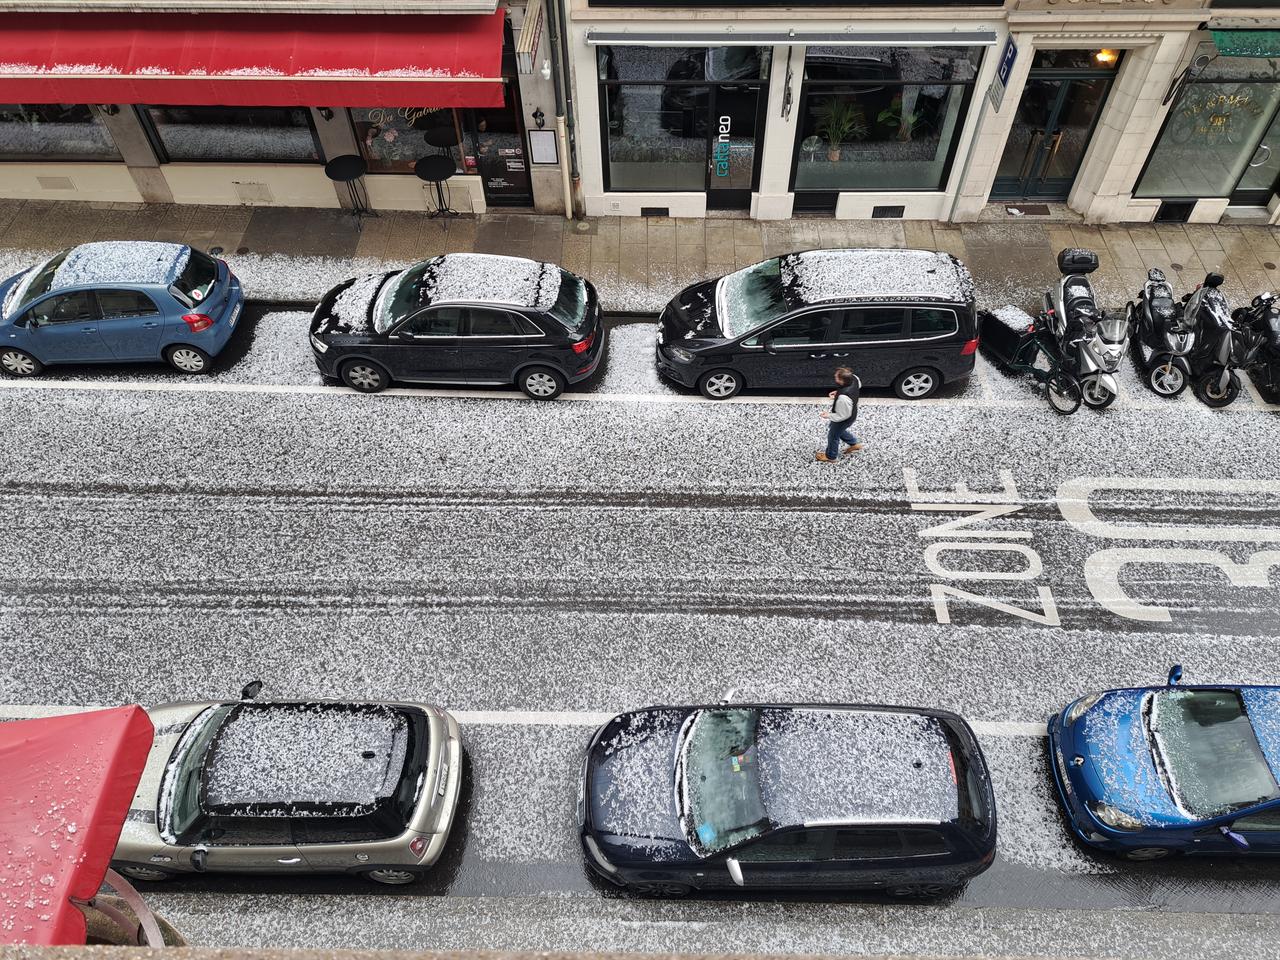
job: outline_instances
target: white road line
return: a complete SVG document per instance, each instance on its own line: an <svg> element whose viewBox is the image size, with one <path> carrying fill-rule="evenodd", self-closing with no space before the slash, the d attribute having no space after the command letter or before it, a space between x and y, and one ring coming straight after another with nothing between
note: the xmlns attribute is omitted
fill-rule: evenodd
<svg viewBox="0 0 1280 960"><path fill-rule="evenodd" d="M609 712L581 711L524 711L520 710L496 711L451 710L452 715L461 723L482 726L551 726L598 727L616 714ZM1045 722L987 721L970 721L970 725L978 735L1003 738L1022 737L1042 737L1046 735ZM16 720L63 715L103 708L91 705L77 706L49 705L0 705L0 720Z"/></svg>
<svg viewBox="0 0 1280 960"><path fill-rule="evenodd" d="M509 400L526 400L520 391L441 388L391 388L376 395L362 394L344 387L318 384L277 384L198 382L143 382L38 379L34 380L6 380L0 383L0 391L64 391L146 393L185 393L329 396L375 400L388 397ZM696 394L602 393L571 393L562 394L560 399L568 402L748 405L816 405L825 402L822 397L752 395L723 400L709 400ZM986 409L1033 409L1042 405L1031 395L1016 399L1000 399L992 397L937 397L920 400L911 400L888 396L862 398L861 404L868 406L938 406ZM1280 411L1280 404L1267 404L1249 385L1254 404L1235 404L1222 409L1226 412ZM1144 398L1129 397L1122 400L1123 406L1131 409L1164 408L1161 401ZM981 384L978 392L985 393L987 384Z"/></svg>

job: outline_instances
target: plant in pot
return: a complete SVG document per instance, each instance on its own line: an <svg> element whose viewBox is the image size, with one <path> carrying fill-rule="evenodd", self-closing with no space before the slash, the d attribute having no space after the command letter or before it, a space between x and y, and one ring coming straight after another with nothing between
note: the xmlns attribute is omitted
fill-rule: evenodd
<svg viewBox="0 0 1280 960"><path fill-rule="evenodd" d="M841 145L847 141L864 139L868 132L865 116L859 105L837 97L831 97L819 104L815 112L817 120L814 131L828 144L827 157L832 163L841 159Z"/></svg>
<svg viewBox="0 0 1280 960"><path fill-rule="evenodd" d="M911 97L911 107L904 109L903 97L899 95L894 98L889 107L879 112L877 119L879 123L892 128L897 127L897 140L902 141L911 141L916 124L922 119L923 111L914 110L915 97Z"/></svg>

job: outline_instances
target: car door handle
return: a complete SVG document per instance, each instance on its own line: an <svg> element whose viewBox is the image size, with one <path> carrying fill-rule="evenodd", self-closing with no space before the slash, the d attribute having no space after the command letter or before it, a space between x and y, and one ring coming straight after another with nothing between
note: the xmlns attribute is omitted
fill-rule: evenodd
<svg viewBox="0 0 1280 960"><path fill-rule="evenodd" d="M833 353L832 356L834 357L841 358L849 356L849 352L843 352L841 353Z"/></svg>
<svg viewBox="0 0 1280 960"><path fill-rule="evenodd" d="M811 358L818 359L827 357L827 353L810 353L809 355Z"/></svg>
<svg viewBox="0 0 1280 960"><path fill-rule="evenodd" d="M143 328L155 328L159 326L159 324L155 322L147 322L143 324Z"/></svg>
<svg viewBox="0 0 1280 960"><path fill-rule="evenodd" d="M276 862L286 865L291 865L300 863L302 858L298 857L291 858L279 858Z"/></svg>

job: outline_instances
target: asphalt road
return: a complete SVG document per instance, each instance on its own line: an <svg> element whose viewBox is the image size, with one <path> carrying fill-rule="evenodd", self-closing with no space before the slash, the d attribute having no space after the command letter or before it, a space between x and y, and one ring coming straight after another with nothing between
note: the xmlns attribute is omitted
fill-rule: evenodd
<svg viewBox="0 0 1280 960"><path fill-rule="evenodd" d="M0 381L0 501L9 528L0 556L0 703L80 705L229 697L256 676L274 697L416 698L462 711L470 761L461 827L431 878L409 890L383 890L349 878L199 878L147 889L151 901L197 944L648 949L1167 956L1212 950L1246 956L1280 956L1280 865L1254 861L1112 862L1072 843L1053 802L1037 724L1086 690L1156 682L1178 661L1193 681L1277 682L1280 606L1265 558L1241 567L1280 538L1280 419L1255 397L1215 412L1188 398L1167 404L1130 389L1111 410L1060 419L1025 385L985 366L971 384L926 404L871 397L858 423L867 449L836 466L812 462L821 424L809 399L768 395L717 405L658 383L647 364L651 330L635 323L612 330L611 361L595 382L556 404L437 390L367 397L322 385L296 335L304 314L258 311L214 376L194 383L156 368L56 370L47 381ZM953 901L907 906L864 897L635 902L588 878L574 842L573 805L580 754L597 714L653 703L715 700L732 687L741 699L917 703L951 707L976 723L997 784L1001 839L997 864ZM945 528L976 513L983 500L999 517Z"/></svg>

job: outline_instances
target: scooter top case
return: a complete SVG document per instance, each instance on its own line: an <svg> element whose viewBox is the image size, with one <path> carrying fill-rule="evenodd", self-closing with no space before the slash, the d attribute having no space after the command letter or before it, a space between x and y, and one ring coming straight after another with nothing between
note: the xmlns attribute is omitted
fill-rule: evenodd
<svg viewBox="0 0 1280 960"><path fill-rule="evenodd" d="M1058 269L1062 275L1087 274L1097 271L1099 264L1098 256L1095 252L1081 248L1066 248L1059 252L1057 259Z"/></svg>

